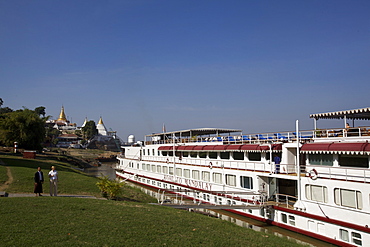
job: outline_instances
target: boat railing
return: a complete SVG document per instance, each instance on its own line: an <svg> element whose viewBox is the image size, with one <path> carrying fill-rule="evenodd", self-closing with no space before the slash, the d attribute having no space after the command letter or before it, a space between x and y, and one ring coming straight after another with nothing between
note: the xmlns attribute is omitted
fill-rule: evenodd
<svg viewBox="0 0 370 247"><path fill-rule="evenodd" d="M174 164L179 164L206 167L210 169L221 168L239 170L247 170L259 172L263 172L284 174L288 175L297 173L296 166L293 164L279 164L279 170L273 162L259 161L243 161L231 160L209 159L203 159L186 157L168 156L145 156L142 161L152 161L157 162L166 163L170 165L176 163Z"/></svg>
<svg viewBox="0 0 370 247"><path fill-rule="evenodd" d="M294 132L286 132L288 131L280 132L259 133L251 134L243 134L235 136L230 135L216 136L198 136L182 138L178 137L171 139L150 141L146 141L145 145L164 144L173 144L177 145L181 143L191 143L195 145L202 145L199 143L211 143L234 144L248 144L261 143L284 142L289 142L296 141L298 136L302 142L306 142L316 138L357 137L365 137L370 138L370 127L364 126L360 127L350 128L335 128L325 129L307 130L303 130L298 133Z"/></svg>
<svg viewBox="0 0 370 247"><path fill-rule="evenodd" d="M323 129L316 129L314 132L314 138L326 138L345 137L370 137L370 127L362 126L358 127L348 128L343 128Z"/></svg>
<svg viewBox="0 0 370 247"><path fill-rule="evenodd" d="M345 167L319 166L311 165L307 165L306 168L307 176L313 177L314 179L317 178L335 179L339 180L348 181L354 181L366 183L370 183L370 169L368 168L361 168Z"/></svg>
<svg viewBox="0 0 370 247"><path fill-rule="evenodd" d="M276 194L272 197L275 204L277 206L289 208L293 208L295 203L296 202L298 198L294 196L285 194L276 193Z"/></svg>

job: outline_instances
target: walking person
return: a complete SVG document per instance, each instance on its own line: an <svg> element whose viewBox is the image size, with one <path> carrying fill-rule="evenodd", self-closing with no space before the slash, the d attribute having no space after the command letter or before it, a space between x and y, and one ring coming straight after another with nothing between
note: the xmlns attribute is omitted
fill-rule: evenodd
<svg viewBox="0 0 370 247"><path fill-rule="evenodd" d="M58 176L58 172L56 171L54 166L52 166L50 171L48 175L49 175L50 183L50 196L57 196L57 190Z"/></svg>
<svg viewBox="0 0 370 247"><path fill-rule="evenodd" d="M41 193L43 193L43 189L42 185L44 181L44 178L42 170L41 172L41 167L39 167L38 166L37 171L34 175L34 182L35 182L34 186L34 190L35 196L42 196Z"/></svg>

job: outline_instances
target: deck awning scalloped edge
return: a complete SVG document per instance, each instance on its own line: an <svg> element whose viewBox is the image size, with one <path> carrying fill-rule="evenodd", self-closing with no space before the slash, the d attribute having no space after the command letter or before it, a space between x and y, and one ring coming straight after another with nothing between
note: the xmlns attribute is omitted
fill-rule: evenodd
<svg viewBox="0 0 370 247"><path fill-rule="evenodd" d="M310 115L310 118L313 118L317 120L320 119L344 119L344 118L348 119L363 120L370 120L370 107L366 107L368 108L362 108L350 110L339 111L323 113L313 114Z"/></svg>
<svg viewBox="0 0 370 247"><path fill-rule="evenodd" d="M318 154L344 154L369 155L370 153L370 143L366 142L347 143L343 142L345 143L309 143L303 144L301 148L301 152L305 153Z"/></svg>

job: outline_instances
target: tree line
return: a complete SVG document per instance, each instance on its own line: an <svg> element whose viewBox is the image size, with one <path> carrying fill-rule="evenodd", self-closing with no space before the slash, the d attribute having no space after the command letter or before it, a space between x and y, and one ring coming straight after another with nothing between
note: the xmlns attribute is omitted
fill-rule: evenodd
<svg viewBox="0 0 370 247"><path fill-rule="evenodd" d="M8 107L2 107L4 102L0 97L0 145L10 147L14 145L14 142L17 142L19 148L34 150L41 150L43 143L52 142L60 134L59 130L53 128L53 127L46 125L46 121L51 117L46 115L45 107L41 106L31 110L25 107L22 108L24 109L14 110ZM76 132L81 135L86 139L90 139L97 134L95 122L90 120L82 129L82 133Z"/></svg>

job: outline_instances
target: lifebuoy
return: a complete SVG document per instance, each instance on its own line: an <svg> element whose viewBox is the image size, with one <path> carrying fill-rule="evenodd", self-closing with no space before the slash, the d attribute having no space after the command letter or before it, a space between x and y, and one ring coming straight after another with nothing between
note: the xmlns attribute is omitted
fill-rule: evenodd
<svg viewBox="0 0 370 247"><path fill-rule="evenodd" d="M211 161L209 164L210 169L212 169L213 165Z"/></svg>
<svg viewBox="0 0 370 247"><path fill-rule="evenodd" d="M318 176L318 171L317 173L316 169L313 169L309 171L308 176L309 177L314 180L316 180Z"/></svg>

